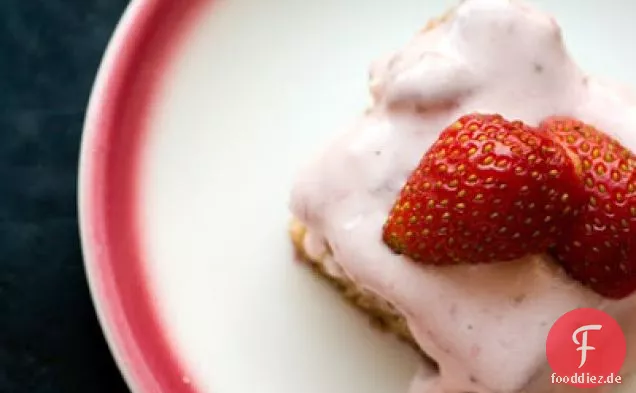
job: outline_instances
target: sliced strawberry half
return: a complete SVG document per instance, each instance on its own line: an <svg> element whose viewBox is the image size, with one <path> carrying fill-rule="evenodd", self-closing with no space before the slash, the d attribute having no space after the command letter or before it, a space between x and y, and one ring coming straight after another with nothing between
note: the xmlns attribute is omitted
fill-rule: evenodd
<svg viewBox="0 0 636 393"><path fill-rule="evenodd" d="M514 260L529 254L540 253L556 243L563 230L578 213L585 200L577 166L564 147L544 133L535 130L517 121L508 121L498 115L471 114L462 117L442 132L438 139L424 156L407 181L392 209L383 229L383 240L394 252L403 254L416 261L428 264L445 265L463 263L474 264Z"/></svg>
<svg viewBox="0 0 636 393"><path fill-rule="evenodd" d="M612 298L623 298L636 290L636 156L614 139L593 127L575 119L561 117L548 119L541 123L540 129L553 135L580 160L587 201L574 225L563 233L563 236L554 249L555 256L572 277L588 286L601 295Z"/></svg>

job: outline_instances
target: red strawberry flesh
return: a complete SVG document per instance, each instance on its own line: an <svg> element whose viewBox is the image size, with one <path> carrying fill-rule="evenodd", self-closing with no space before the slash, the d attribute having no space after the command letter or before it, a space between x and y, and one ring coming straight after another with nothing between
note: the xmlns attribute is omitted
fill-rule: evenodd
<svg viewBox="0 0 636 393"><path fill-rule="evenodd" d="M392 250L405 255L418 262L437 265L486 263L518 259L526 255L540 253L555 244L564 227L574 218L585 201L577 167L564 148L552 138L517 121L510 122L497 115L470 114L461 118L446 129L425 155L407 181L391 211L383 230L383 239Z"/></svg>
<svg viewBox="0 0 636 393"><path fill-rule="evenodd" d="M579 216L570 228L564 232L563 237L555 247L554 252L559 262L571 276L605 297L614 298L622 298L636 290L636 198L636 157L616 140L591 126L571 118L552 118L544 121L540 126L542 130L552 134L568 149L578 156L581 163L582 179L587 197L586 202Z"/></svg>

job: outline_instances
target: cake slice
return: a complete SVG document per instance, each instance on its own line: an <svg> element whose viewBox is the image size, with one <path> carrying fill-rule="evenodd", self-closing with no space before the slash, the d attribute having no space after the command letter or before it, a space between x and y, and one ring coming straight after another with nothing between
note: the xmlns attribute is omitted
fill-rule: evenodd
<svg viewBox="0 0 636 393"><path fill-rule="evenodd" d="M292 191L291 208L294 216L290 234L300 257L336 286L347 299L430 358L434 366L414 380L412 393L538 393L576 391L573 387L551 384L545 352L546 337L552 324L563 314L576 308L591 307L605 310L622 323L629 345L633 345L635 296L609 300L570 277L554 258L542 252L514 260L488 264L440 266L417 263L407 256L395 253L383 240L383 226L408 177L443 130L464 114L477 112L496 113L535 126L548 117L556 115L571 116L609 132L632 151L636 146L636 103L616 89L583 72L568 55L555 20L517 0L465 0L444 17L433 21L401 50L371 66L370 90L375 102L359 119L301 171ZM629 350L623 376L632 371L633 355ZM602 386L596 392L610 391L613 386Z"/></svg>

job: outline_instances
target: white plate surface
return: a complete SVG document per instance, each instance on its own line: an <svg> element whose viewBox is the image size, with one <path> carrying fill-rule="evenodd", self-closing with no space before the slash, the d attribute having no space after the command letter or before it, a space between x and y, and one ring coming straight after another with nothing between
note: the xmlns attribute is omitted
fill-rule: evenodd
<svg viewBox="0 0 636 393"><path fill-rule="evenodd" d="M150 292L158 308L161 323L185 368L184 378L204 392L223 393L370 393L405 392L416 365L416 355L396 340L371 328L366 319L343 303L337 294L295 261L287 233L289 191L295 173L303 163L366 106L368 100L366 88L368 64L378 56L400 47L431 17L438 15L455 2L418 0L380 1L220 0L201 7L170 60L153 100L141 153L138 202L141 241ZM557 16L571 52L585 69L636 86L636 53L631 42L636 35L636 2L583 0L535 1L536 5Z"/></svg>

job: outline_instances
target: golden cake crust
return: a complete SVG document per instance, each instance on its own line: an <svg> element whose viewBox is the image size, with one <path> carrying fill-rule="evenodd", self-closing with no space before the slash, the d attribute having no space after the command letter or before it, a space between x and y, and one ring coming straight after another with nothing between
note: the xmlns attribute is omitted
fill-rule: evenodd
<svg viewBox="0 0 636 393"><path fill-rule="evenodd" d="M400 338L415 348L418 348L408 327L405 318L387 302L373 294L360 288L355 282L343 276L336 276L329 274L325 266L324 262L327 257L331 255L329 250L322 259L315 259L309 256L304 247L304 241L307 231L306 227L298 220L293 219L290 225L290 235L295 248L298 259L308 264L319 276L328 280L344 297L349 302L368 315L373 325L383 330L392 332Z"/></svg>

